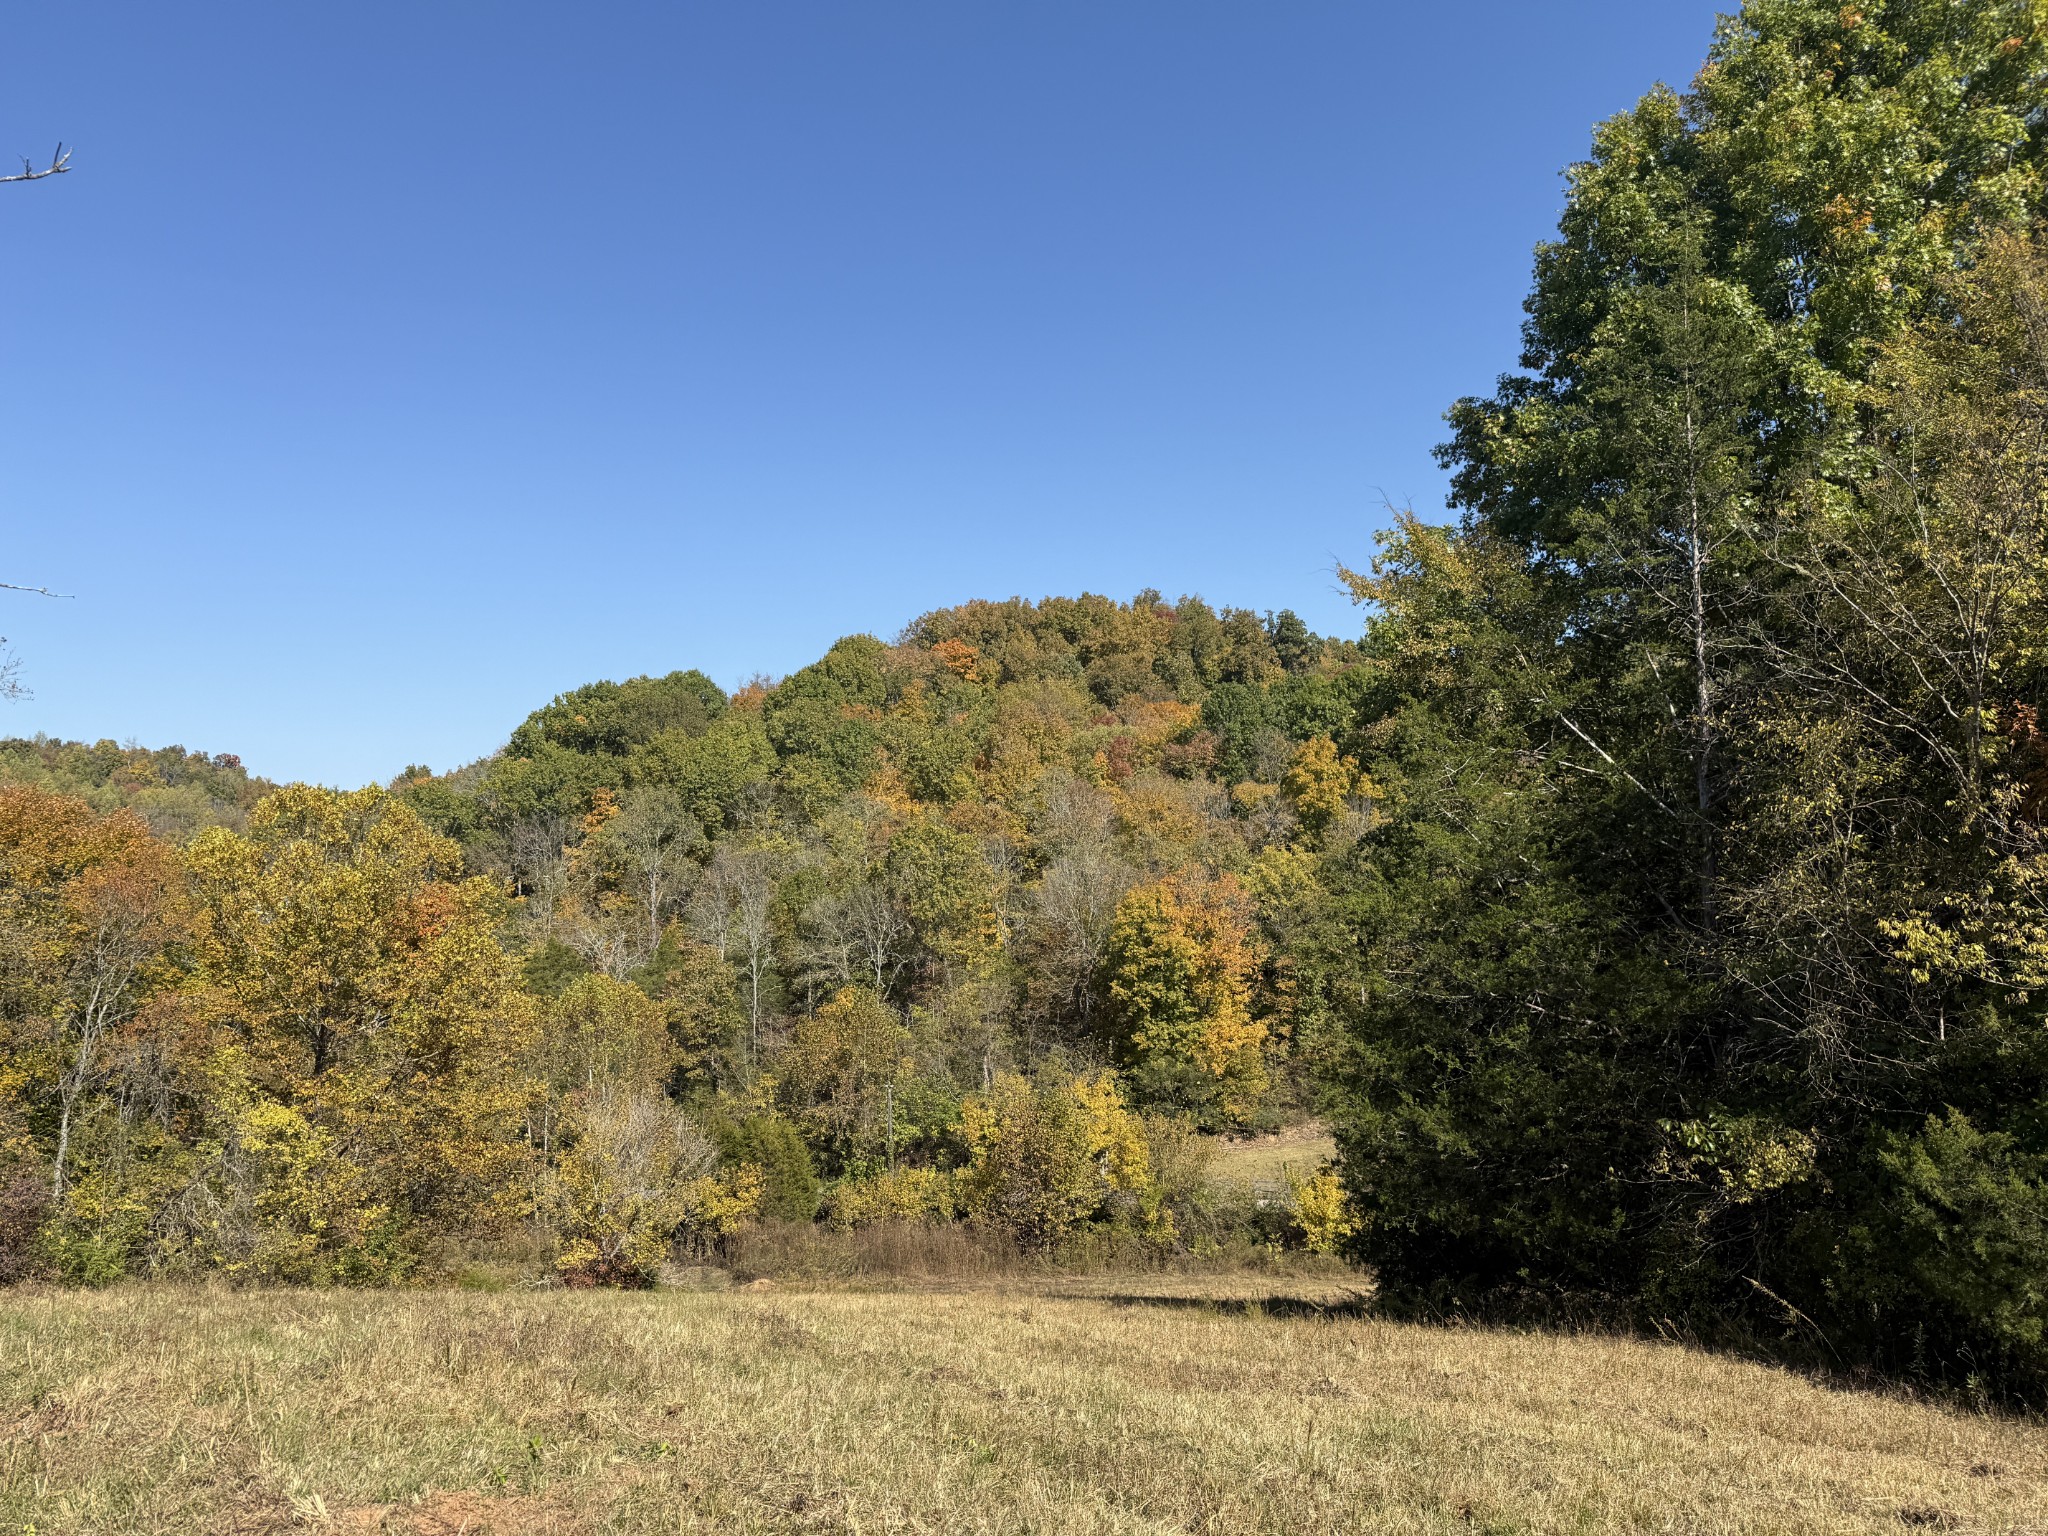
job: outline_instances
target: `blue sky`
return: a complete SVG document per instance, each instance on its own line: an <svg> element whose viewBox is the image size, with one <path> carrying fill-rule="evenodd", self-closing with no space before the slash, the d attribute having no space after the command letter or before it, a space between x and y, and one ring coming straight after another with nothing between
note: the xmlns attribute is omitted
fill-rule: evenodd
<svg viewBox="0 0 2048 1536"><path fill-rule="evenodd" d="M59 137L77 146L73 175L0 190L0 578L76 594L61 603L0 593L0 621L35 697L0 709L0 730L237 751L256 772L352 784L486 754L528 710L580 682L697 665L724 684L799 667L843 633L893 634L921 611L971 598L1160 588L1357 631L1330 565L1367 558L1385 496L1437 509L1442 409L1512 367L1532 245L1555 225L1564 164L1584 153L1591 127L1658 80L1687 81L1709 45L1716 6L1687 0L1468 0L1458 5L1170 0L524 4L522 0L203 3L29 7L11 16L0 68L0 154L45 155Z"/></svg>

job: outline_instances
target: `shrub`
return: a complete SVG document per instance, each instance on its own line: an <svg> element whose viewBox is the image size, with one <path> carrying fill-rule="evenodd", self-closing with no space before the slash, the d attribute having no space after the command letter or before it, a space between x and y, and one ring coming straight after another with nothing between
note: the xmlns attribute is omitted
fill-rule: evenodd
<svg viewBox="0 0 2048 1536"><path fill-rule="evenodd" d="M2020 1376L2048 1381L2048 1158L2027 1154L2008 1133L1982 1131L1953 1109L1944 1117L1930 1116L1918 1135L1893 1137L1878 1159L1895 1183L1894 1197L1885 1203L1895 1214L1899 1231L1883 1248L1925 1299L1930 1322L1960 1354L2001 1354Z"/></svg>
<svg viewBox="0 0 2048 1536"><path fill-rule="evenodd" d="M1291 1224L1303 1246L1312 1252L1326 1255L1338 1252L1347 1239L1359 1232L1359 1223L1348 1195L1335 1169L1327 1166L1305 1180L1287 1169L1288 1205Z"/></svg>
<svg viewBox="0 0 2048 1536"><path fill-rule="evenodd" d="M970 1150L968 1166L958 1175L963 1205L975 1219L1008 1231L1020 1245L1041 1250L1054 1246L1081 1222L1097 1216L1140 1216L1149 1227L1159 1214L1141 1122L1125 1105L1114 1073L1035 1085L1008 1073L963 1107L963 1133Z"/></svg>
<svg viewBox="0 0 2048 1536"><path fill-rule="evenodd" d="M958 1213L958 1184L952 1172L925 1168L905 1168L842 1181L832 1188L826 1207L830 1225L842 1231L886 1221L948 1221Z"/></svg>
<svg viewBox="0 0 2048 1536"><path fill-rule="evenodd" d="M50 1193L44 1178L32 1169L21 1169L0 1176L0 1284L14 1283L30 1276L39 1267L37 1237L50 1208Z"/></svg>
<svg viewBox="0 0 2048 1536"><path fill-rule="evenodd" d="M810 1151L799 1129L787 1119L770 1113L715 1123L711 1130L722 1162L731 1168L745 1163L758 1169L762 1185L759 1212L764 1217L796 1221L811 1221L819 1207L819 1186Z"/></svg>
<svg viewBox="0 0 2048 1536"><path fill-rule="evenodd" d="M711 1142L664 1097L601 1086L576 1109L570 1126L572 1141L557 1162L550 1199L564 1239L557 1263L568 1285L650 1285L675 1234L699 1209L705 1183L716 1158Z"/></svg>

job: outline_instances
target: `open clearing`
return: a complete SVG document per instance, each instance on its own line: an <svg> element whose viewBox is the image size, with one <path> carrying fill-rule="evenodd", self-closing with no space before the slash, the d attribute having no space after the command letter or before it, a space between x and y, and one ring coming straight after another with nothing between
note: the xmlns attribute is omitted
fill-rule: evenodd
<svg viewBox="0 0 2048 1536"><path fill-rule="evenodd" d="M1309 1122L1266 1135L1220 1141L1209 1166L1209 1180L1220 1188L1241 1192L1277 1194L1290 1174L1300 1179L1312 1176L1336 1154L1336 1144L1327 1127L1318 1122Z"/></svg>
<svg viewBox="0 0 2048 1536"><path fill-rule="evenodd" d="M139 1287L96 1293L16 1292L0 1300L0 1532L412 1532L415 1536L611 1532L1273 1532L1899 1532L1910 1528L2048 1536L2048 1427L1816 1385L1797 1376L1669 1345L1394 1324L1276 1296L1249 1307L1169 1281L1134 1279L948 1292L250 1293Z"/></svg>

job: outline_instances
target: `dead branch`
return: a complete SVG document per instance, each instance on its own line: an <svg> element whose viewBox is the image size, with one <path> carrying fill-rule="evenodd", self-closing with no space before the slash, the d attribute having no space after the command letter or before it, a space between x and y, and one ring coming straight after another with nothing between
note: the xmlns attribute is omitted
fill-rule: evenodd
<svg viewBox="0 0 2048 1536"><path fill-rule="evenodd" d="M32 181L68 172L71 153L60 141L47 168L36 169L25 156L22 161L23 169L19 174L0 176L0 183Z"/></svg>

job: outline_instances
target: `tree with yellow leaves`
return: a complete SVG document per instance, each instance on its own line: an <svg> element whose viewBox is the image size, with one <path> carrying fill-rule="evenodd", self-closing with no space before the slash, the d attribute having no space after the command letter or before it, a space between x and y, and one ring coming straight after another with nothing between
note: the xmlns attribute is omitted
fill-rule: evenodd
<svg viewBox="0 0 2048 1536"><path fill-rule="evenodd" d="M461 878L460 855L401 802L374 788L352 793L295 785L259 803L245 835L214 828L195 839L187 854L195 911L194 952L199 1003L222 1035L213 1075L231 1150L247 1108L265 1100L286 1105L333 1142L334 1154L365 1173L361 1198L387 1208L395 1228L467 1229L503 1220L517 1208L525 1150L519 1133L536 1086L522 1068L532 1031L530 1002L516 989L512 964L497 939L503 897L491 881Z"/></svg>
<svg viewBox="0 0 2048 1536"><path fill-rule="evenodd" d="M1156 1226L1160 1211L1142 1122L1126 1105L1116 1075L1107 1072L1035 1084L1016 1074L1000 1074L987 1090L966 1100L961 1130L970 1158L956 1178L964 1209L975 1219L1006 1232L1027 1248L1050 1249L1091 1217L1125 1218L1149 1229Z"/></svg>
<svg viewBox="0 0 2048 1536"><path fill-rule="evenodd" d="M648 1287L677 1236L689 1230L711 1238L725 1236L758 1207L762 1192L761 1171L749 1163L718 1173L714 1144L671 1101L655 1093L605 1082L578 1100L566 1150L556 1163L547 1202L564 1239L556 1264L566 1282L576 1286Z"/></svg>
<svg viewBox="0 0 2048 1536"><path fill-rule="evenodd" d="M1342 819L1358 798L1371 792L1355 758L1340 756L1332 738L1320 735L1304 742L1295 754L1279 787L1309 838L1320 840Z"/></svg>
<svg viewBox="0 0 2048 1536"><path fill-rule="evenodd" d="M555 1094L567 1096L607 1082L651 1093L663 1090L675 1066L678 1052L670 1033L667 1011L639 987L595 973L576 979L542 1008L532 1064L536 1076Z"/></svg>
<svg viewBox="0 0 2048 1536"><path fill-rule="evenodd" d="M919 939L951 983L985 980L999 962L1004 936L996 902L997 879L976 837L929 815L913 820L892 838L885 860L889 885L904 905Z"/></svg>
<svg viewBox="0 0 2048 1536"><path fill-rule="evenodd" d="M1119 903L1110 930L1105 966L1117 1044L1130 1063L1140 1096L1183 1108L1212 1123L1245 1123L1268 1085L1263 1056L1268 1031L1251 1009L1251 985L1262 958L1248 899L1233 879L1174 876L1131 890Z"/></svg>

